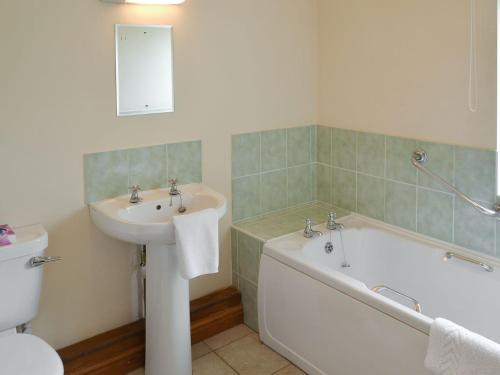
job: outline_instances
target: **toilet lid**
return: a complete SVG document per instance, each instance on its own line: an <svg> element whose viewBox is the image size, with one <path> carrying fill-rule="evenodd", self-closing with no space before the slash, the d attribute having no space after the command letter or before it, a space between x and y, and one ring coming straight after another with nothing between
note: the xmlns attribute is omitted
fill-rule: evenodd
<svg viewBox="0 0 500 375"><path fill-rule="evenodd" d="M64 371L62 362L55 350L42 340L35 336L27 334L12 334L0 338L0 374L5 375L63 375Z"/></svg>

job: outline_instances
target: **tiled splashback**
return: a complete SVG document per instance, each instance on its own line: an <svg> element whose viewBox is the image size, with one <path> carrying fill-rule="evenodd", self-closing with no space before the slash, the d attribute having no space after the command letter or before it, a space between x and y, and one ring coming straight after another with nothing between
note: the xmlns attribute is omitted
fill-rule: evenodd
<svg viewBox="0 0 500 375"><path fill-rule="evenodd" d="M429 236L492 255L500 255L496 241L497 221L477 212L454 195L448 192L445 187L418 171L410 162L412 152L418 148L427 151L429 158L426 167L435 172L476 200L489 207L493 206L496 198L496 152L373 134L336 129L319 126L317 130L318 139L317 170L317 199Z"/></svg>
<svg viewBox="0 0 500 375"><path fill-rule="evenodd" d="M236 222L270 212L308 202L313 199L314 165L316 157L316 126L311 126L297 128L276 130L238 135L232 136L232 184L233 220Z"/></svg>
<svg viewBox="0 0 500 375"><path fill-rule="evenodd" d="M169 178L177 178L181 184L197 183L202 181L201 141L158 145L154 146L89 154L84 155L85 183L85 203L90 203L128 193L128 187L135 184L139 184L143 190L166 187Z"/></svg>
<svg viewBox="0 0 500 375"><path fill-rule="evenodd" d="M449 192L439 183L420 173L410 162L412 152L419 147L428 152L429 160L426 166L479 202L489 207L494 204L496 197L496 152L490 151L400 138L319 126L310 126L233 136L233 220L236 222L280 209L315 200L324 202L365 215L426 235L488 254L500 256L500 222L479 213Z"/></svg>

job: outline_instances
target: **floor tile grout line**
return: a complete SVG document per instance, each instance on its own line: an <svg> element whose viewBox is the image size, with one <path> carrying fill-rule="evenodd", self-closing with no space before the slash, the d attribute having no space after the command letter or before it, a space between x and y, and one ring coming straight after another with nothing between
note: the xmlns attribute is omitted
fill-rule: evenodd
<svg viewBox="0 0 500 375"><path fill-rule="evenodd" d="M213 353L224 363L230 368L238 375L240 375L240 373L232 366L220 355L215 351Z"/></svg>
<svg viewBox="0 0 500 375"><path fill-rule="evenodd" d="M205 357L211 354L214 354L234 371L236 372L236 374L240 375L238 371L234 368L221 356L216 352L230 345L251 335L255 333L254 331L253 331L244 324L242 323L246 327L252 331L248 333L243 336L240 337L227 343L219 348L215 349L213 349L207 344L206 340L200 341L203 343L207 346L210 351L199 357L193 360L193 362ZM222 332L220 333L223 333L229 331L227 330ZM211 337L215 337L217 335L215 335Z"/></svg>
<svg viewBox="0 0 500 375"><path fill-rule="evenodd" d="M216 349L212 349L213 352L220 350L242 339L255 333L256 333L243 323L240 325L243 325L248 328L251 332L247 333L244 335L227 343L220 347ZM208 339L203 341L206 345L210 347L206 342ZM220 334L226 332L231 329L231 328L227 330L220 333ZM215 337L216 335L212 336Z"/></svg>
<svg viewBox="0 0 500 375"><path fill-rule="evenodd" d="M293 367L297 368L296 366L287 359L284 357L282 358L285 358L288 362L289 363L285 365L279 369L274 372L268 375L275 375L279 373L281 371L289 367L290 367L294 366Z"/></svg>
<svg viewBox="0 0 500 375"><path fill-rule="evenodd" d="M259 334L256 332L251 332L246 335L238 339L233 341L222 347L212 352L213 353L232 369L232 370L236 372L236 374L241 375L238 371L225 360L217 351L223 349L223 348L228 346L231 344L241 340L253 334ZM280 354L276 352L269 347L258 339L259 345L263 345L264 346L269 350L276 354L287 361L287 362L284 366L269 374L269 375L273 375L284 369L289 366L294 365L291 362ZM211 353L207 353L207 355L209 354Z"/></svg>
<svg viewBox="0 0 500 375"><path fill-rule="evenodd" d="M204 354L199 357L196 357L198 358L192 360L193 363L198 360L203 358L211 354L214 354L215 352L216 351L212 351L208 352Z"/></svg>

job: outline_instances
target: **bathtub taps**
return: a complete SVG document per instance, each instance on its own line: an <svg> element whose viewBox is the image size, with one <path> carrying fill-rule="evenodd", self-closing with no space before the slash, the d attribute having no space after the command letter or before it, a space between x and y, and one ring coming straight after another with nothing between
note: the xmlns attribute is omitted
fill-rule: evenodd
<svg viewBox="0 0 500 375"><path fill-rule="evenodd" d="M328 230L340 230L344 228L344 225L340 223L336 223L336 221L335 221L337 217L335 212L331 212L328 214L328 218L327 222L326 227Z"/></svg>
<svg viewBox="0 0 500 375"><path fill-rule="evenodd" d="M311 219L306 219L306 226L304 230L304 234L303 234L305 238L313 238L317 236L321 236L324 234L320 231L316 231L312 229L312 223Z"/></svg>

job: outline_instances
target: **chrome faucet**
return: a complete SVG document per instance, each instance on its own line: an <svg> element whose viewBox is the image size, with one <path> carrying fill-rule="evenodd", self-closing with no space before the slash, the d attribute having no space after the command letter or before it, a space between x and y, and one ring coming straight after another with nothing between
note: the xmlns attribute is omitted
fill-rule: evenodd
<svg viewBox="0 0 500 375"><path fill-rule="evenodd" d="M182 192L179 190L178 185L178 180L175 178L171 178L173 179L169 179L170 188L169 192L170 198L170 207L173 207L173 198L174 196L178 196L180 200L180 205L177 210L179 213L183 213L187 211L187 208L183 205L182 196Z"/></svg>
<svg viewBox="0 0 500 375"><path fill-rule="evenodd" d="M335 212L331 212L328 214L328 218L327 222L326 227L328 230L340 230L344 228L344 225L340 223L336 223L336 221L337 217Z"/></svg>
<svg viewBox="0 0 500 375"><path fill-rule="evenodd" d="M316 231L312 229L312 223L311 219L306 219L306 224L303 235L304 235L305 238L313 238L317 236L321 236L324 234L320 231Z"/></svg>
<svg viewBox="0 0 500 375"><path fill-rule="evenodd" d="M169 179L168 181L170 185L170 190L169 192L170 196L174 196L181 195L181 191L178 188L178 179L176 178L171 178L173 179Z"/></svg>
<svg viewBox="0 0 500 375"><path fill-rule="evenodd" d="M141 189L139 185L134 185L128 189L132 191L132 193L129 202L132 204L137 204L141 202L142 200L143 199L139 197L139 191L141 191Z"/></svg>

